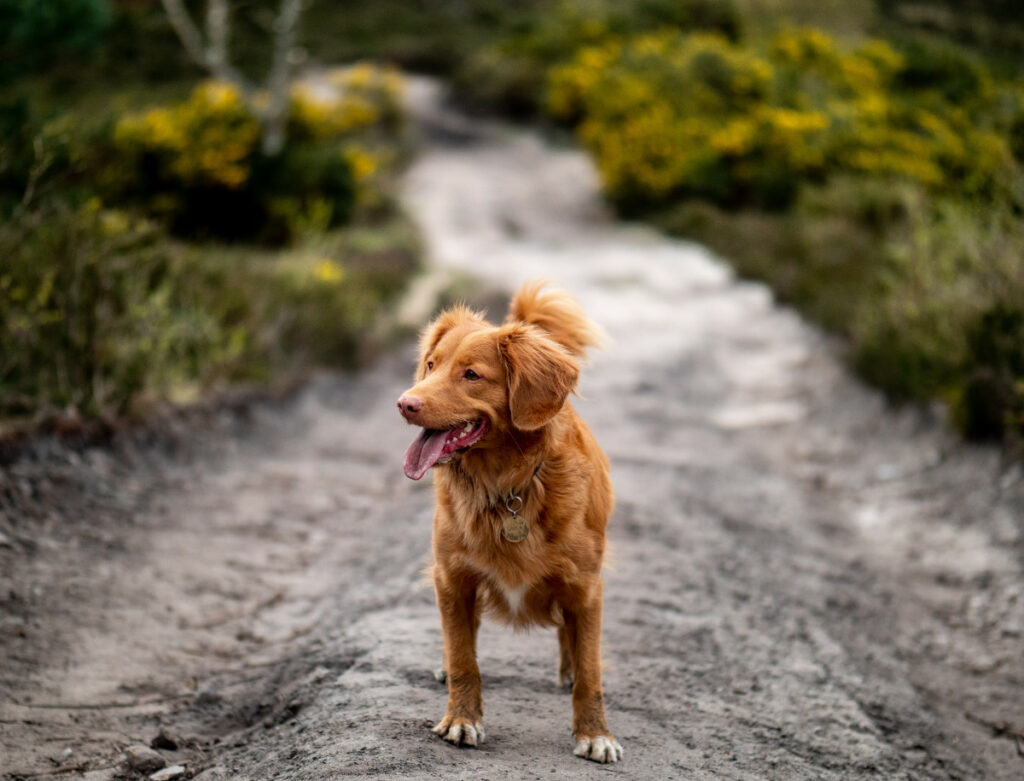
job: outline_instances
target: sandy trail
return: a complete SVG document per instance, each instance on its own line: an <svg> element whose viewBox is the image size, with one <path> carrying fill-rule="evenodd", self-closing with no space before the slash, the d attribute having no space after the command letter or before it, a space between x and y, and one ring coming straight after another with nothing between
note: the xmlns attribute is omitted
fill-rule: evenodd
<svg viewBox="0 0 1024 781"><path fill-rule="evenodd" d="M1024 472L1000 467L997 452L961 445L926 414L893 411L841 369L826 341L757 285L738 281L703 249L610 220L600 205L593 171L578 151L553 148L534 135L463 120L442 107L434 84L416 81L411 96L427 131L427 149L408 175L406 196L438 267L470 273L506 293L534 275L557 278L609 332L610 344L587 368L577 406L611 457L619 506L609 528L615 555L606 576L605 685L609 723L626 750L624 762L604 768L571 756L570 701L554 684L556 638L548 631L519 634L485 622L480 642L488 742L480 749L455 749L427 729L444 711L445 692L430 676L441 647L436 609L421 574L429 548L431 490L402 476L402 454L412 435L392 406L411 375L411 347L358 377L323 376L288 405L258 405L244 427L232 418L211 427L185 460L87 450L56 485L41 464L15 464L5 477L10 487L68 500L95 494L93 479L108 481L93 502L65 506L32 522L40 541L32 552L14 526L0 553L6 601L1 650L10 661L0 695L0 769L10 776L113 778L124 745L148 741L162 728L181 744L162 753L204 779L451 778L498 779L596 777L719 779L1016 779L1024 776L1024 755L998 725L1024 732L1024 574Z"/></svg>

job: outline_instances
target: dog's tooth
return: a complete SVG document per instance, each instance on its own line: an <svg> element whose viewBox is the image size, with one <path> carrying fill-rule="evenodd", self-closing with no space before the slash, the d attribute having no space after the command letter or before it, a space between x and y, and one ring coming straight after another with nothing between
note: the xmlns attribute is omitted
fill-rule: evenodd
<svg viewBox="0 0 1024 781"><path fill-rule="evenodd" d="M468 422L465 426L463 430L463 431L467 433L471 431L472 431L474 425L472 422Z"/></svg>

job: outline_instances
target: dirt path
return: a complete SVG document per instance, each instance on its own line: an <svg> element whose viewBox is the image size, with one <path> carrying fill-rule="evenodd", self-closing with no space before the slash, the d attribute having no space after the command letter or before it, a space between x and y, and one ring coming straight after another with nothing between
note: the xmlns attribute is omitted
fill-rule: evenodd
<svg viewBox="0 0 1024 781"><path fill-rule="evenodd" d="M161 449L90 450L54 471L60 452L11 466L0 488L32 517L0 519L0 652L0 773L112 779L126 745L149 742L162 729L179 747L161 752L203 779L466 778L837 779L1018 779L1024 776L1024 749L996 727L1024 732L1023 471L1000 468L996 452L959 445L927 415L894 412L842 372L825 341L790 312L774 308L764 287L736 281L702 249L608 221L597 199L593 173L578 152L549 148L534 136L467 123L439 108L431 84L416 82L414 96L434 140L408 178L407 201L424 228L438 266L471 273L506 293L531 276L549 275L571 290L613 339L587 370L577 405L611 456L619 506L609 529L615 556L606 577L605 682L609 722L627 751L623 762L606 768L572 758L568 698L554 686L555 637L547 632L519 634L485 623L480 642L488 739L483 749L452 749L427 730L444 711L444 689L431 678L441 643L435 606L421 576L429 545L430 490L403 477L401 458L411 436L392 406L410 376L409 350L359 377L324 376L288 405L256 405L244 427L232 416L208 424L184 461Z"/></svg>

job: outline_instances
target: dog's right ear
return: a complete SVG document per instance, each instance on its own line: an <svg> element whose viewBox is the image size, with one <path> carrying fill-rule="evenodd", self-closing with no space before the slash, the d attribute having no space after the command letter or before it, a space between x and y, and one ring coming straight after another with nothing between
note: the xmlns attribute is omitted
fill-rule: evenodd
<svg viewBox="0 0 1024 781"><path fill-rule="evenodd" d="M569 394L574 390L580 374L579 361L537 327L526 325L506 325L501 328L498 338L498 348L506 369L509 407L512 425L519 430L528 431L539 429L550 421L563 407Z"/></svg>
<svg viewBox="0 0 1024 781"><path fill-rule="evenodd" d="M432 353L446 333L466 321L484 322L482 314L473 311L462 305L456 305L445 310L439 315L421 331L419 342L419 359L416 371L416 381L418 382L426 376L426 358Z"/></svg>

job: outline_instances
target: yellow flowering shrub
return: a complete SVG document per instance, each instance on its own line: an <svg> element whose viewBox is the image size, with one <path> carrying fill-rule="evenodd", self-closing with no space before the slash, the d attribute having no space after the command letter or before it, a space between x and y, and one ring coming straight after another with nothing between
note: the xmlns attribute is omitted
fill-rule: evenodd
<svg viewBox="0 0 1024 781"><path fill-rule="evenodd" d="M871 39L848 51L819 29L794 29L779 34L763 53L714 35L669 32L608 41L581 49L570 61L550 71L547 110L558 119L577 125L580 137L594 155L608 195L625 208L646 207L678 197L700 196L728 206L752 202L772 208L788 206L802 181L818 181L834 170L908 179L932 189L991 193L1011 158L1009 144L998 132L976 125L967 111L934 93L918 98L900 91L897 81L905 59L886 42Z"/></svg>
<svg viewBox="0 0 1024 781"><path fill-rule="evenodd" d="M290 131L296 138L322 140L382 126L390 130L396 130L402 117L400 109L403 84L401 76L396 70L363 63L347 68L338 69L329 74L326 88L323 84L298 83L291 89Z"/></svg>
<svg viewBox="0 0 1024 781"><path fill-rule="evenodd" d="M262 94L247 99L232 85L210 81L197 87L185 101L122 117L114 127L113 144L123 164L117 176L110 176L123 190L115 195L144 203L150 212L165 218L176 233L234 239L258 238L278 244L296 232L345 223L355 205L382 202L380 170L396 156L386 151L394 148L401 121L401 76L392 69L362 64L330 73L326 79L297 82L291 89L285 149L273 158L261 154L262 130L258 112L268 99Z"/></svg>
<svg viewBox="0 0 1024 781"><path fill-rule="evenodd" d="M549 111L565 121L580 116L579 135L594 153L609 196L623 205L643 205L682 195L697 195L724 203L738 203L768 193L780 171L784 179L811 174L825 162L820 140L829 123L819 111L772 105L770 100L776 75L772 62L719 36L708 34L659 33L581 50L572 62L553 70L549 83Z"/></svg>
<svg viewBox="0 0 1024 781"><path fill-rule="evenodd" d="M115 144L124 149L158 154L166 159L169 173L185 184L212 184L234 189L243 186L251 172L251 158L258 146L260 135L259 124L234 86L222 83L208 82L197 87L186 102L170 107L158 108L124 117L117 123L114 133Z"/></svg>
<svg viewBox="0 0 1024 781"><path fill-rule="evenodd" d="M330 107L339 133L375 125L391 130L399 129L402 119L401 105L404 88L404 81L399 71L391 67L379 66L368 63L358 63L349 67L336 69L328 75L328 81L337 92L337 97Z"/></svg>

